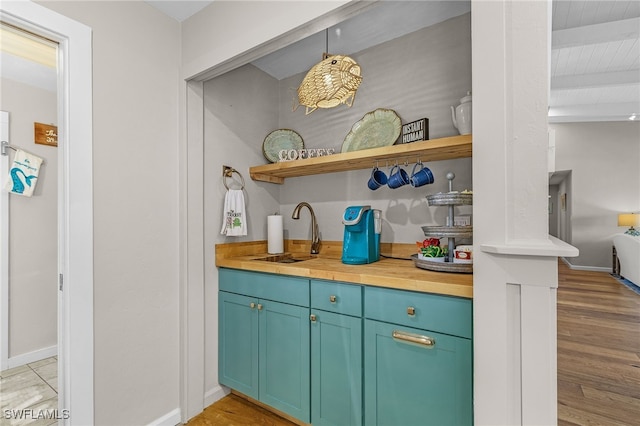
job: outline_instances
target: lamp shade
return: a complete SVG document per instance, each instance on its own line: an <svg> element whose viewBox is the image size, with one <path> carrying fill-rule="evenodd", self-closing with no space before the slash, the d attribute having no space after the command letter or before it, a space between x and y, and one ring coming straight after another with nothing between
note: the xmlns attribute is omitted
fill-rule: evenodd
<svg viewBox="0 0 640 426"><path fill-rule="evenodd" d="M618 226L627 226L631 227L636 226L640 227L640 214L628 213L618 214Z"/></svg>

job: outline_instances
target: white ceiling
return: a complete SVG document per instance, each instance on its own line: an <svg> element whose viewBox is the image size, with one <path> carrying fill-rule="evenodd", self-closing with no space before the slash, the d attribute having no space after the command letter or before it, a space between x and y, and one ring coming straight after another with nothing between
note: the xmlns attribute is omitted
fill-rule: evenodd
<svg viewBox="0 0 640 426"><path fill-rule="evenodd" d="M554 0L552 5L553 27L550 73L551 77L551 90L549 102L549 122L606 121L627 120L635 114L640 118L640 0ZM328 44L330 53L353 54L367 48L467 12L471 9L469 1L427 1L383 1L359 15L328 30ZM326 33L323 31L257 60L253 64L279 79L305 71L319 61L326 48ZM181 22L209 5L212 1L156 1L145 2ZM23 78L27 73L22 58L9 58L2 52L2 77ZM33 83L55 87L55 79L38 69L33 78L35 82L43 78L48 79L48 83ZM9 66L17 61L20 71L12 72Z"/></svg>
<svg viewBox="0 0 640 426"><path fill-rule="evenodd" d="M251 63L279 80L308 70L322 59L322 54L327 51L327 43L329 53L351 55L368 48L463 14L470 12L470 2L466 1L383 1L352 18L293 44Z"/></svg>
<svg viewBox="0 0 640 426"><path fill-rule="evenodd" d="M640 117L640 0L597 1L589 0L555 0L553 4L553 27L551 62L551 89L549 117L551 122L584 121L609 121L628 120L634 113Z"/></svg>
<svg viewBox="0 0 640 426"><path fill-rule="evenodd" d="M181 22L186 19L195 14L213 2L211 1L204 1L197 0L193 1L183 0L176 1L164 0L146 0L145 2L156 8L171 17Z"/></svg>
<svg viewBox="0 0 640 426"><path fill-rule="evenodd" d="M621 121L640 114L640 0L553 0L552 13L551 91L549 101L549 122L604 121ZM470 3L466 1L432 1L382 1L377 7L328 30L329 53L353 54L364 49L470 11ZM319 61L327 43L324 31L252 62L257 66L276 78L281 79L307 70ZM157 7L157 3L171 3L178 7L196 2L161 2L148 2Z"/></svg>

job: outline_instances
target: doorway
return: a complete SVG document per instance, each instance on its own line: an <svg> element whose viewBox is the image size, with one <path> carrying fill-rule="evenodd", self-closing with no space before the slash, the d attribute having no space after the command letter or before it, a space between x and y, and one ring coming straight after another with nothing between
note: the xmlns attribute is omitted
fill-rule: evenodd
<svg viewBox="0 0 640 426"><path fill-rule="evenodd" d="M55 414L61 424L93 424L93 237L92 182L92 145L91 29L33 2L3 2L0 6L0 21L58 43L57 106L58 141L57 156L57 274L59 278L57 286L57 343L58 355L58 410Z"/></svg>
<svg viewBox="0 0 640 426"><path fill-rule="evenodd" d="M3 313L2 348L2 407L12 409L19 407L36 410L57 408L57 295L58 288L57 181L57 43L0 22L2 66L1 80L3 89L0 97L2 108L12 112L2 111L2 138L5 142L1 163L1 185L10 184L11 192L6 188L0 194L2 198L2 244L8 250L2 250L2 293Z"/></svg>
<svg viewBox="0 0 640 426"><path fill-rule="evenodd" d="M571 245L572 238L571 219L572 190L571 179L572 174L570 170L553 172L549 177L549 233L555 237Z"/></svg>

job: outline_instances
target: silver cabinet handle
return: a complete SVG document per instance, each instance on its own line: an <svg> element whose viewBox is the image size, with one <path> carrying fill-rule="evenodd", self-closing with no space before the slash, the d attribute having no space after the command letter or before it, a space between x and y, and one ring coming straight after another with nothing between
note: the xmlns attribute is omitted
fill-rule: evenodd
<svg viewBox="0 0 640 426"><path fill-rule="evenodd" d="M263 309L263 305L262 304L258 304L257 307L258 310L262 310Z"/></svg>
<svg viewBox="0 0 640 426"><path fill-rule="evenodd" d="M317 318L315 314L311 314L310 317L310 321L312 322L316 322Z"/></svg>
<svg viewBox="0 0 640 426"><path fill-rule="evenodd" d="M435 344L435 340L432 338L427 336L410 333L405 332L396 330L394 330L392 334L393 339L402 341L423 346L429 347L433 347Z"/></svg>
<svg viewBox="0 0 640 426"><path fill-rule="evenodd" d="M329 298L330 302L332 303L336 303L337 297L334 295L330 295Z"/></svg>
<svg viewBox="0 0 640 426"><path fill-rule="evenodd" d="M251 309L254 309L256 306L257 305L253 302L251 302L249 306L250 306Z"/></svg>

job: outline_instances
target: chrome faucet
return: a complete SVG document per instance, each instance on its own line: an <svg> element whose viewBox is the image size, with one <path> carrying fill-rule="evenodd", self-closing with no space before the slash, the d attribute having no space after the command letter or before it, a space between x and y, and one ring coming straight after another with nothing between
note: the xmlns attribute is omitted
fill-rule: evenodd
<svg viewBox="0 0 640 426"><path fill-rule="evenodd" d="M292 219L296 220L299 219L299 214L302 207L307 207L310 211L312 223L311 224L312 229L311 244L311 254L319 254L320 243L319 230L315 214L311 206L306 202L300 202L295 208L292 215Z"/></svg>

